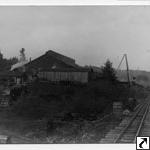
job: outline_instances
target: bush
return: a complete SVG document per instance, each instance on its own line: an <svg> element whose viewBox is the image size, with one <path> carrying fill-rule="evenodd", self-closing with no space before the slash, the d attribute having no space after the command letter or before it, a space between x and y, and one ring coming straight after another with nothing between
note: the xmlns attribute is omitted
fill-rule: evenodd
<svg viewBox="0 0 150 150"><path fill-rule="evenodd" d="M76 86L61 86L55 85L53 86L49 84L47 87L43 85L39 85L38 87L39 91L35 91L35 89L32 90L29 95L20 97L17 102L16 101L12 107L13 113L14 111L17 115L29 118L33 118L37 119L45 117L50 117L54 118L58 115L62 116L65 112L74 113L78 113L82 115L85 115L102 113L112 105L113 101L121 101L126 102L127 98L129 94L128 88L116 83L115 84L109 81L101 80L103 81L94 81L87 84L88 85L84 87ZM37 87L35 84L35 88Z"/></svg>
<svg viewBox="0 0 150 150"><path fill-rule="evenodd" d="M29 95L28 96L22 97L12 106L12 111L16 113L17 115L29 118L33 118L37 119L42 118L46 116L50 116L53 115L59 111L59 105L57 101L57 103L53 101L49 102L45 101L37 95L38 96Z"/></svg>
<svg viewBox="0 0 150 150"><path fill-rule="evenodd" d="M108 80L111 81L116 81L117 79L115 70L112 66L112 64L108 59L105 64L102 68L102 74L103 78Z"/></svg>

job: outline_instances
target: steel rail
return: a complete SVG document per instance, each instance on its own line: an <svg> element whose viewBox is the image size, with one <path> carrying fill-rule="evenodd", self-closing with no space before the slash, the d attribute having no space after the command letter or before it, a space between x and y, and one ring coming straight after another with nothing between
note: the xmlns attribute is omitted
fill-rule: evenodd
<svg viewBox="0 0 150 150"><path fill-rule="evenodd" d="M113 143L116 143L120 140L123 135L133 122L142 109L144 108L145 104L144 104L142 105L141 105L137 112L135 114L131 119L127 126L126 126L118 136L114 141Z"/></svg>
<svg viewBox="0 0 150 150"><path fill-rule="evenodd" d="M134 109L134 111L138 110L138 109L141 105L141 103L138 103ZM145 99L144 102L146 101Z"/></svg>
<svg viewBox="0 0 150 150"><path fill-rule="evenodd" d="M144 114L141 121L136 134L134 140L134 144L136 141L136 137L139 136L140 132L141 132L142 126L143 124L149 109L150 104L149 103Z"/></svg>

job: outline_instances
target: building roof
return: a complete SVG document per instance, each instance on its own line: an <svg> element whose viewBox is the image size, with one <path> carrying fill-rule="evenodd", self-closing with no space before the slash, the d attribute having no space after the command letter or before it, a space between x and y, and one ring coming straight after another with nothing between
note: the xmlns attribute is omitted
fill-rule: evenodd
<svg viewBox="0 0 150 150"><path fill-rule="evenodd" d="M49 51L48 51L43 55L33 60L25 65L28 71L31 70L48 71L80 71L78 70L83 71L87 69L84 69L76 64L75 65L75 60L66 56L62 55L51 50Z"/></svg>
<svg viewBox="0 0 150 150"><path fill-rule="evenodd" d="M64 61L62 62L66 63L70 65L73 65L74 67L75 63L75 60L67 56L65 56L56 52L55 52L51 50L50 50L46 52L46 55L49 55L54 57L59 60Z"/></svg>
<svg viewBox="0 0 150 150"><path fill-rule="evenodd" d="M11 71L12 71L19 68L24 66L24 65L28 63L28 61L26 60L24 61L22 61L17 63L13 65L12 64Z"/></svg>

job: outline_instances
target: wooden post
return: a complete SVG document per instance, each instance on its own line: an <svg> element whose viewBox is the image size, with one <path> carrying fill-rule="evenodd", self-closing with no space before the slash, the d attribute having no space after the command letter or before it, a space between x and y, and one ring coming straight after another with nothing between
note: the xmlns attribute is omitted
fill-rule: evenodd
<svg viewBox="0 0 150 150"><path fill-rule="evenodd" d="M127 54L125 54L126 63L127 71L127 75L129 86L130 88L131 83L130 82L129 69L128 61L127 58Z"/></svg>

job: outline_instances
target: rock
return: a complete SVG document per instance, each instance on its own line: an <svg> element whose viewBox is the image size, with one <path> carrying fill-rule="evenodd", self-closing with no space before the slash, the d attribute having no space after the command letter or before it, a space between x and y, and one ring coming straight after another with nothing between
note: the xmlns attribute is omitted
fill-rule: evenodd
<svg viewBox="0 0 150 150"><path fill-rule="evenodd" d="M130 113L131 112L127 109L126 109L123 111L123 115L128 116Z"/></svg>

